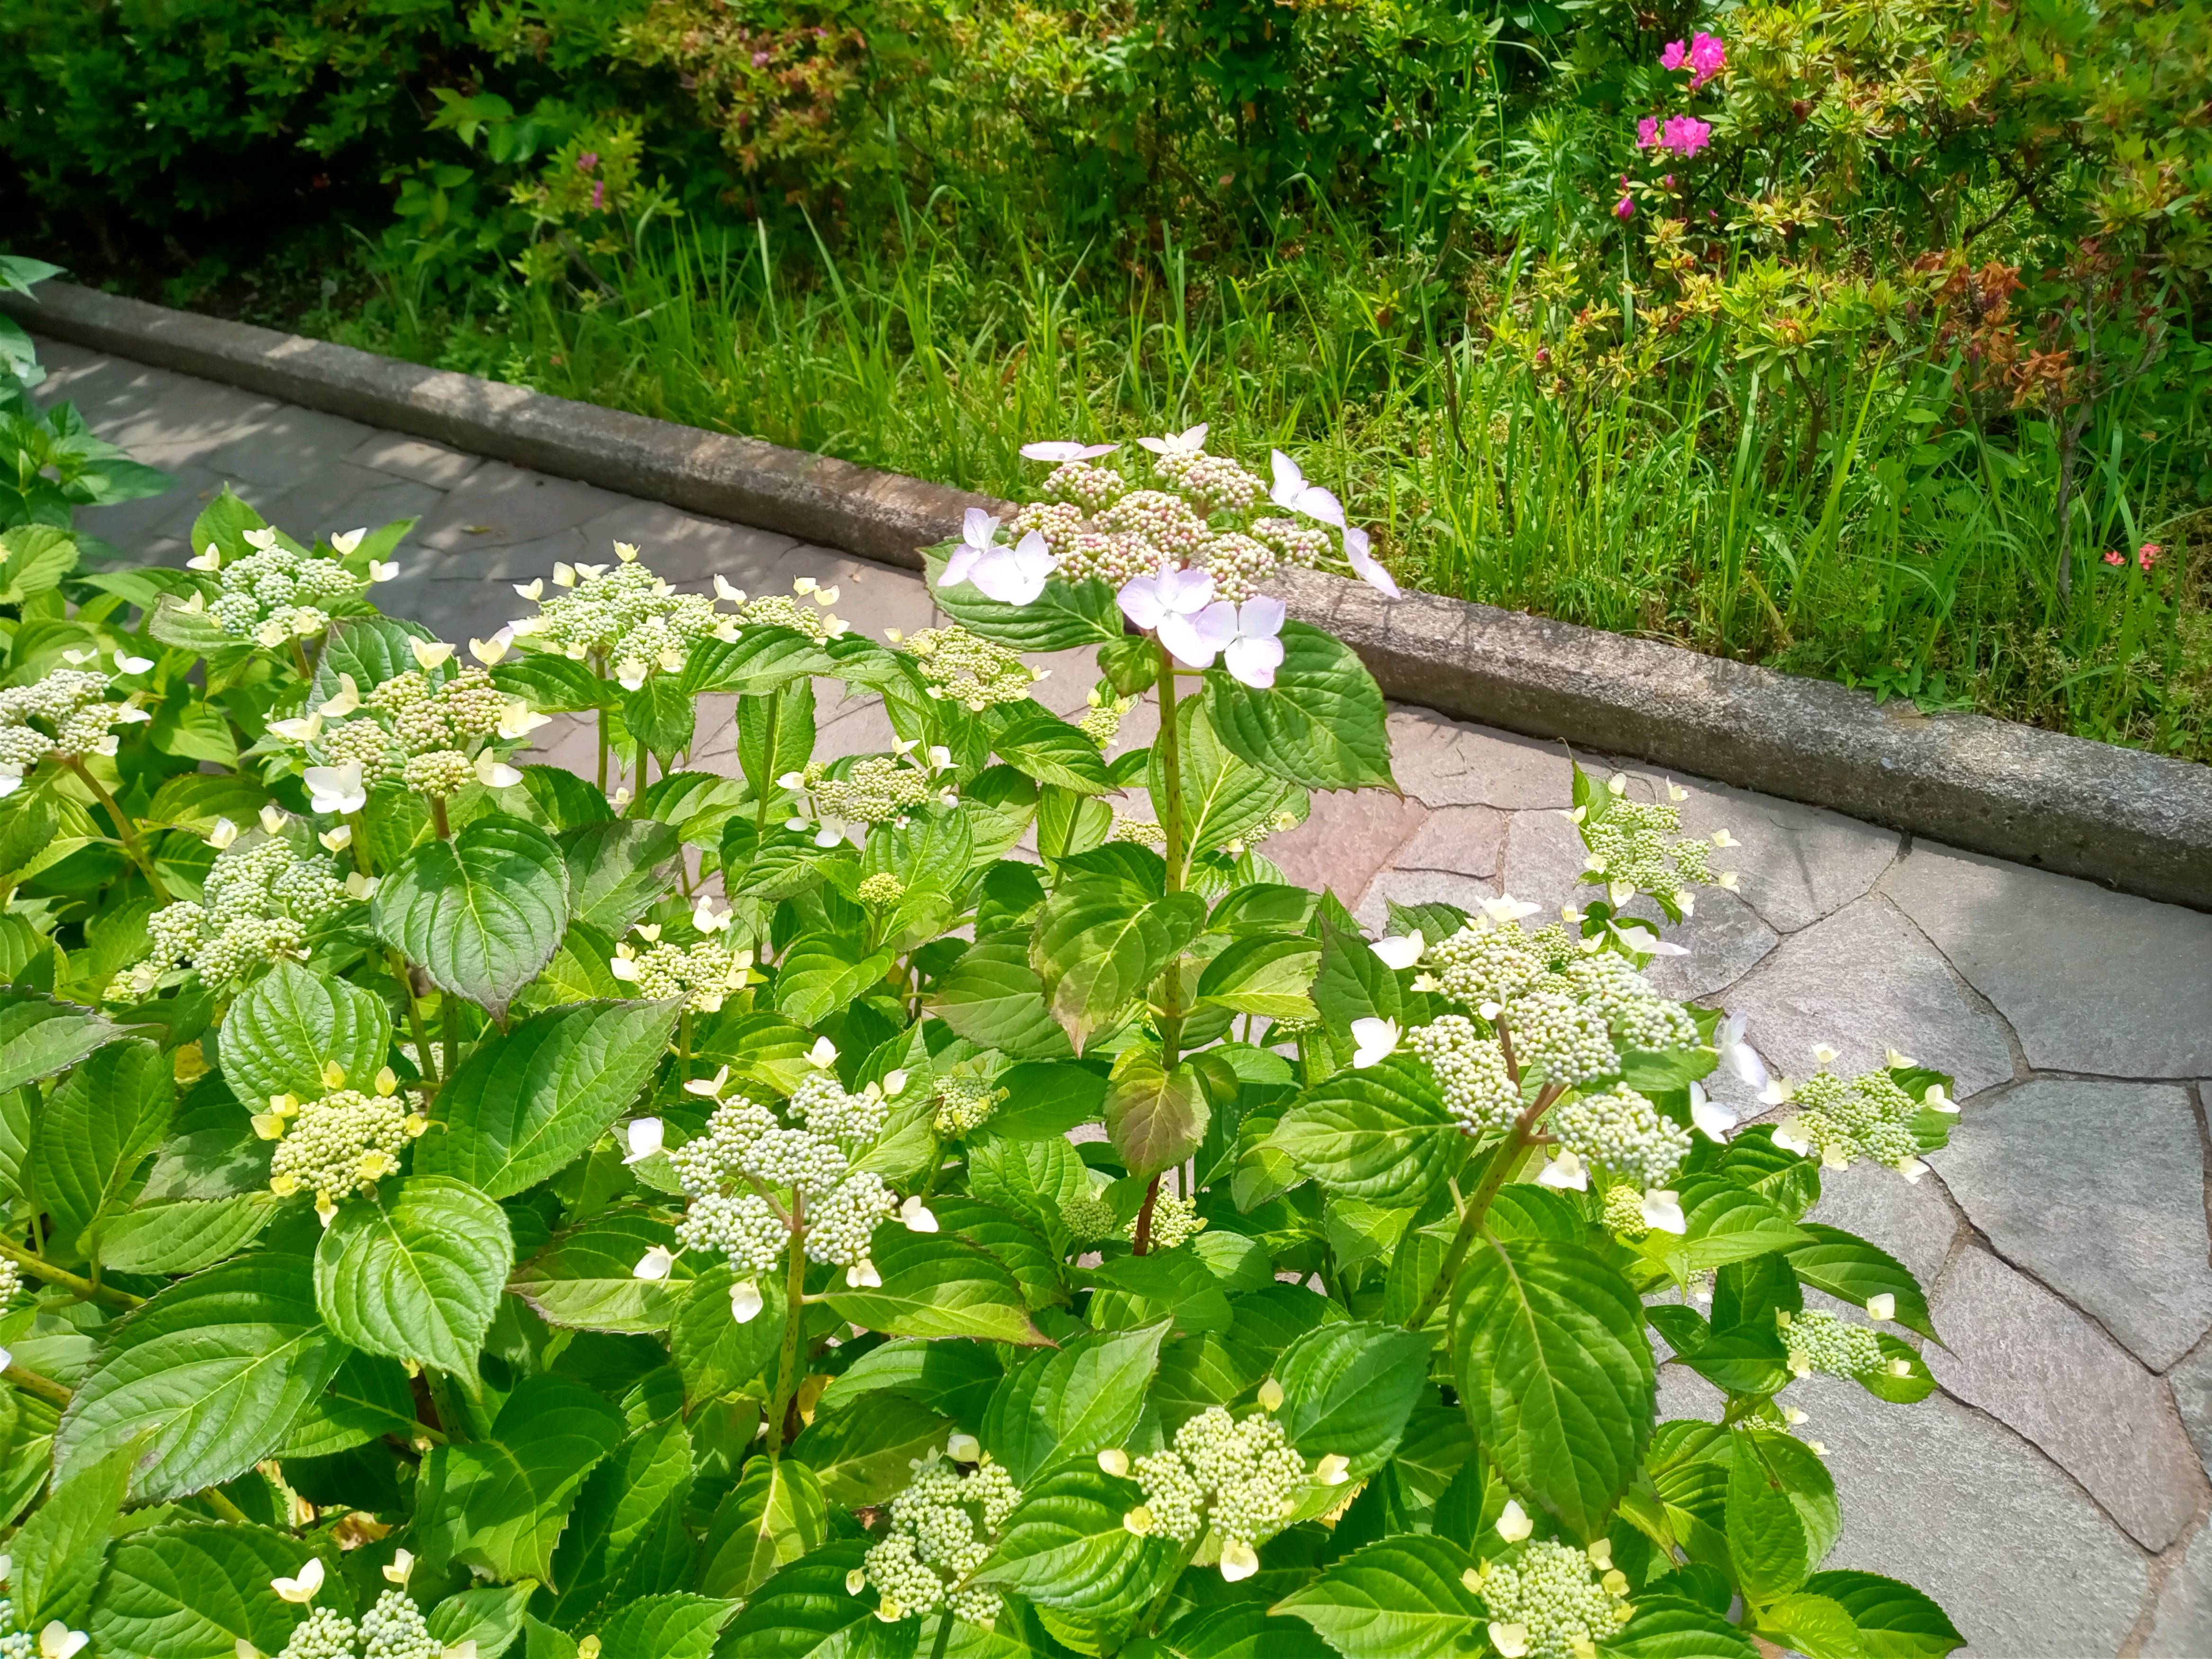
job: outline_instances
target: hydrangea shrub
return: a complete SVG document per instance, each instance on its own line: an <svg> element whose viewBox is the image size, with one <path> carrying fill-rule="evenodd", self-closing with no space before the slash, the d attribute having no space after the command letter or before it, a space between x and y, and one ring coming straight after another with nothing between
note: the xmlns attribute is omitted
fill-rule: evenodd
<svg viewBox="0 0 2212 1659"><path fill-rule="evenodd" d="M199 517L190 568L74 576L10 618L0 707L0 1190L10 1207L0 1251L0 1522L11 1528L0 1654L160 1659L741 1659L761 1656L1745 1659L1779 1646L1820 1659L1942 1655L1960 1638L1917 1589L1823 1563L1840 1526L1834 1485L1792 1386L1819 1371L1901 1406L1927 1395L1928 1304L1908 1270L1870 1243L1808 1218L1826 1171L1871 1159L1912 1178L1947 1132L1949 1080L1899 1055L1869 1074L1771 1078L1739 1024L1656 991L1646 975L1734 842L1683 832L1674 796L1575 773L1588 901L1550 917L1515 899L1391 908L1380 934L1267 860L1318 790L1394 787L1382 700L1356 656L1266 593L1279 563L1337 564L1389 590L1334 496L1278 454L1268 478L1206 451L1200 427L1140 448L1044 442L1045 499L927 554L944 625L876 641L843 625L835 588L678 593L633 548L520 585L514 623L459 648L370 603L407 526L301 544L226 495ZM868 756L817 752L824 698L875 699L895 741ZM1719 1390L1717 1420L1657 1421L1662 1362ZM1097 684L1040 702L1039 653L1091 653ZM585 775L524 752L556 720L592 728ZM692 761L718 722L734 726L733 773Z"/></svg>

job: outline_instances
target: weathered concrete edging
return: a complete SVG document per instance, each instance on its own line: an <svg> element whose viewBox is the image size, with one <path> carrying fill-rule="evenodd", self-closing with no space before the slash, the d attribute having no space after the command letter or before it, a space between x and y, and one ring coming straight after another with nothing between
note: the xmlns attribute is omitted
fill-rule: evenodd
<svg viewBox="0 0 2212 1659"><path fill-rule="evenodd" d="M1314 572L1289 572L1279 584L1294 614L1333 629L1359 651L1388 696L1455 715L1836 810L1851 816L2160 899L2212 910L2212 769L1976 715L1928 716L1838 685L1712 658L1677 647L1424 593L1390 604L1363 586ZM919 549L956 532L962 511L988 498L752 440L714 434L252 326L213 319L58 283L41 285L36 303L9 295L0 305L33 330L88 347L704 514L775 531L910 569L920 566Z"/></svg>

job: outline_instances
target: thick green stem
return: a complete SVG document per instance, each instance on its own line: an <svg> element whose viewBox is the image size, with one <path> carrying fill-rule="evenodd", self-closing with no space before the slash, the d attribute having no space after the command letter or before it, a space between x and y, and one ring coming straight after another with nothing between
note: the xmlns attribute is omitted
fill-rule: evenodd
<svg viewBox="0 0 2212 1659"><path fill-rule="evenodd" d="M172 902L171 896L157 873L151 856L135 830L128 815L79 758L70 756L64 763L88 787L115 824L120 843L134 864L139 868L156 901L165 906Z"/></svg>
<svg viewBox="0 0 2212 1659"><path fill-rule="evenodd" d="M786 1320L768 1436L770 1461L779 1460L782 1453L787 1420L798 1382L796 1376L805 1306L804 1198L794 1190L791 1212L790 1260L787 1270Z"/></svg>
<svg viewBox="0 0 2212 1659"><path fill-rule="evenodd" d="M251 1519L230 1498L217 1488L210 1487L201 1495L222 1519L235 1524L252 1525Z"/></svg>
<svg viewBox="0 0 2212 1659"><path fill-rule="evenodd" d="M1179 744L1176 684L1176 672L1172 657L1164 644L1158 647L1159 674L1158 684L1160 726L1155 749L1162 764L1166 799L1155 804L1164 836L1167 891L1178 891L1183 886L1185 858L1182 803L1180 787Z"/></svg>
<svg viewBox="0 0 2212 1659"><path fill-rule="evenodd" d="M72 1392L62 1384L40 1374L11 1364L1 1374L6 1382L25 1393L60 1408L66 1409L72 1399Z"/></svg>
<svg viewBox="0 0 2212 1659"><path fill-rule="evenodd" d="M769 818L773 799L771 792L773 778L765 775L753 781L757 794L756 818L757 842L764 841L769 829ZM773 770L776 734L780 728L781 693L780 690L768 694L765 727L769 735L769 771Z"/></svg>
<svg viewBox="0 0 2212 1659"><path fill-rule="evenodd" d="M295 666L303 680L312 682L313 676L313 671L307 655L303 641L295 635L290 641Z"/></svg>
<svg viewBox="0 0 2212 1659"><path fill-rule="evenodd" d="M95 1300L118 1308L129 1309L142 1305L144 1299L117 1288L98 1284L93 1280L46 1262L42 1258L9 1242L0 1242L0 1257L13 1262L24 1270L56 1286L70 1291L81 1300Z"/></svg>
<svg viewBox="0 0 2212 1659"><path fill-rule="evenodd" d="M1517 1117L1508 1139L1494 1150L1481 1181L1462 1210L1461 1223L1431 1285L1405 1323L1407 1329L1419 1330L1425 1324L1452 1285L1495 1198L1520 1163L1522 1155L1534 1141L1534 1123L1555 1097L1549 1090Z"/></svg>
<svg viewBox="0 0 2212 1659"><path fill-rule="evenodd" d="M420 1067L433 1092L442 1085L442 1074L425 1024L410 967L396 947L386 947L387 965L404 992L411 1037Z"/></svg>
<svg viewBox="0 0 2212 1659"><path fill-rule="evenodd" d="M436 834L441 840L448 841L452 840L452 831L445 799L441 795L431 795L430 799L431 813Z"/></svg>
<svg viewBox="0 0 2212 1659"><path fill-rule="evenodd" d="M363 813L358 811L345 815L345 821L351 832L347 849L350 854L356 868L365 878L374 876L374 872L368 842L368 833Z"/></svg>
<svg viewBox="0 0 2212 1659"><path fill-rule="evenodd" d="M1161 763L1165 799L1155 802L1164 837L1165 887L1170 894L1182 890L1186 862L1177 723L1176 672L1170 653L1160 644L1158 685L1160 725L1155 751ZM1182 963L1180 955L1168 965L1157 988L1162 1070L1171 1074L1180 1062L1180 1043L1183 1012L1181 1005ZM1152 1223L1164 1171L1153 1175L1135 1224L1133 1254L1142 1256L1150 1251Z"/></svg>

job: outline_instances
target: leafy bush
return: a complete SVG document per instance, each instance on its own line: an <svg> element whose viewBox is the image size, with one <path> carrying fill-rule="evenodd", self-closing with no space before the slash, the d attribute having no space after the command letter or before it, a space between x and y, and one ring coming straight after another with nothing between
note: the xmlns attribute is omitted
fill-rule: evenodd
<svg viewBox="0 0 2212 1659"><path fill-rule="evenodd" d="M1960 1638L1918 1591L1821 1564L1840 1525L1833 1484L1787 1389L1817 1370L1905 1403L1934 1386L1908 1335L1935 1336L1912 1275L1869 1243L1806 1219L1826 1170L1871 1158L1914 1177L1948 1122L1948 1079L1911 1062L1770 1081L1736 1023L1658 994L1642 975L1734 842L1684 836L1673 802L1575 774L1590 901L1533 930L1525 903L1401 908L1372 941L1335 896L1286 884L1263 849L1320 789L1392 787L1382 699L1355 656L1257 590L1280 562L1340 563L1389 588L1336 498L1278 453L1269 481L1205 451L1205 428L1146 443L1153 478L1128 479L1094 445L1041 443L1048 498L927 556L945 626L880 644L845 629L834 591L675 592L629 549L522 586L532 612L462 653L368 602L405 523L303 545L225 495L199 517L191 568L83 575L21 602L0 691L0 851L10 987L0 994L0 1176L8 1195L0 1511L14 1525L7 1619L54 1652L165 1659L961 1654L1752 1656L1754 1637L1814 1656L1946 1652ZM878 699L890 750L818 758L818 687ZM1030 653L1085 650L1103 676L1074 721L1036 702ZM1658 1352L1725 1392L1723 1421L1656 1423ZM593 775L518 761L534 730L588 715L599 735ZM1793 1116L1741 1130L1702 1085L1717 1073ZM734 725L737 777L684 763L721 724ZM1150 692L1158 737L1109 757Z"/></svg>
<svg viewBox="0 0 2212 1659"><path fill-rule="evenodd" d="M118 502L161 493L174 481L157 469L131 460L122 449L94 436L73 406L62 403L41 411L29 395L45 379L30 336L12 319L0 314L0 532L15 532L12 537L0 536L0 603L15 603L56 586L75 562L76 550L62 538L40 532L70 528L76 507ZM30 295L34 284L57 273L58 268L46 262L0 253L0 290Z"/></svg>

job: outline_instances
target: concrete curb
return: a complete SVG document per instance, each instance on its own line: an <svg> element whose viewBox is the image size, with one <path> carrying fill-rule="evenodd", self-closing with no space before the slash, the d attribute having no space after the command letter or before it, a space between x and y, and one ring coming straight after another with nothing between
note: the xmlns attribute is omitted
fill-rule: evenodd
<svg viewBox="0 0 2212 1659"><path fill-rule="evenodd" d="M1831 809L1877 823L2172 902L2212 911L2212 768L1974 715L1929 717L1840 686L1565 623L1423 593L1391 604L1363 586L1316 572L1288 572L1278 586L1295 615L1332 629L1360 653L1387 696L1454 715ZM752 440L717 434L273 331L50 282L34 301L0 297L0 308L54 337L713 517L769 529L907 568L920 568L919 549L956 533L962 511L989 498Z"/></svg>

